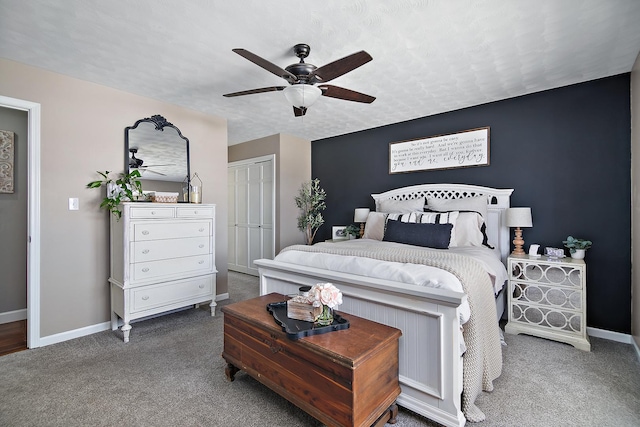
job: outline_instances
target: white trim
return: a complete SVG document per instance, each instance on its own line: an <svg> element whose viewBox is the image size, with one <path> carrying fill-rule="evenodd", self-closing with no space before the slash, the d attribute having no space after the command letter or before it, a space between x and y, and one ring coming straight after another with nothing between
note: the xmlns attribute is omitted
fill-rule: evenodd
<svg viewBox="0 0 640 427"><path fill-rule="evenodd" d="M10 323L12 322L19 321L27 319L27 309L22 309L6 312L0 313L0 324Z"/></svg>
<svg viewBox="0 0 640 427"><path fill-rule="evenodd" d="M225 293L221 294L217 294L215 297L215 301L220 301L225 300L230 298L229 293Z"/></svg>
<svg viewBox="0 0 640 427"><path fill-rule="evenodd" d="M59 343L73 339L112 329L110 321L101 323L63 332L40 338L40 345L45 346Z"/></svg>
<svg viewBox="0 0 640 427"><path fill-rule="evenodd" d="M38 103L2 96L0 96L0 107L28 111L28 199L27 262L27 348L35 348L41 346L40 337L40 155L41 133L41 107Z"/></svg>
<svg viewBox="0 0 640 427"><path fill-rule="evenodd" d="M627 344L632 344L634 340L631 335L592 327L587 327L586 329L589 336Z"/></svg>

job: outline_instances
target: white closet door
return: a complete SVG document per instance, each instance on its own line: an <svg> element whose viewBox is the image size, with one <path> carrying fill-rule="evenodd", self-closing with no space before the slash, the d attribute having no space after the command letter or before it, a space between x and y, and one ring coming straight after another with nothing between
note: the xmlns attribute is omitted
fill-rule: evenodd
<svg viewBox="0 0 640 427"><path fill-rule="evenodd" d="M274 258L274 196L275 192L274 181L274 164L273 159L250 162L236 162L229 167L229 250L229 269L258 276L258 270L252 262L259 258Z"/></svg>

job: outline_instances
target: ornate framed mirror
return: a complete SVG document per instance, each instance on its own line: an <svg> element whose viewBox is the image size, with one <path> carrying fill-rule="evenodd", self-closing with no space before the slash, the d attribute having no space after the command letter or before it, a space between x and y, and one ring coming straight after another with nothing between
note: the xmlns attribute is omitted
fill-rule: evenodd
<svg viewBox="0 0 640 427"><path fill-rule="evenodd" d="M189 202L189 191L183 192L183 186L189 189L190 172L189 139L182 135L179 129L160 115L153 116L136 121L134 125L125 128L125 170L128 174L134 169L138 169L142 175L141 179L144 191L178 192L180 201Z"/></svg>

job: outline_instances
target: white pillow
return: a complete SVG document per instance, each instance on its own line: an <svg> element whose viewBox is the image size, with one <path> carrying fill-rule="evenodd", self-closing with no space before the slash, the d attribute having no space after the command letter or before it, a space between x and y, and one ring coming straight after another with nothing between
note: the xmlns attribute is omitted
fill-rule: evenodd
<svg viewBox="0 0 640 427"><path fill-rule="evenodd" d="M379 240L381 241L383 240L386 221L388 213L376 212L370 212L368 215L363 236L363 238Z"/></svg>
<svg viewBox="0 0 640 427"><path fill-rule="evenodd" d="M483 221L486 221L487 215L487 198L483 196L476 197L473 197L458 199L447 200L443 199L438 199L430 197L427 198L427 208L436 211L469 211L478 212L482 217Z"/></svg>
<svg viewBox="0 0 640 427"><path fill-rule="evenodd" d="M459 212L457 218L454 228L455 232L455 237L452 230L451 247L460 246L483 246L484 236L482 229L484 222L480 214L473 212Z"/></svg>
<svg viewBox="0 0 640 427"><path fill-rule="evenodd" d="M409 213L424 210L424 204L425 200L422 198L417 199L407 200L384 200L380 201L379 205L378 212L387 213Z"/></svg>

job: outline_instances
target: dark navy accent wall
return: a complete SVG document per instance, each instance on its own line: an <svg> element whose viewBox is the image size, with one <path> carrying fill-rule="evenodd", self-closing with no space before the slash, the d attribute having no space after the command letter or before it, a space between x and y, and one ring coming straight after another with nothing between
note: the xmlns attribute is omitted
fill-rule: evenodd
<svg viewBox="0 0 640 427"><path fill-rule="evenodd" d="M630 334L631 320L631 146L630 73L500 101L345 135L312 141L312 176L318 179L327 193L325 221L315 240L331 239L331 226L352 224L354 208L375 206L370 195L405 186L426 183L460 183L514 189L511 205L532 207L533 228L524 229L525 250L532 243L560 247L568 235L591 240L595 243L587 252L587 322L589 326ZM490 165L437 171L425 171L389 175L389 142L452 133L485 126L490 126Z"/></svg>

